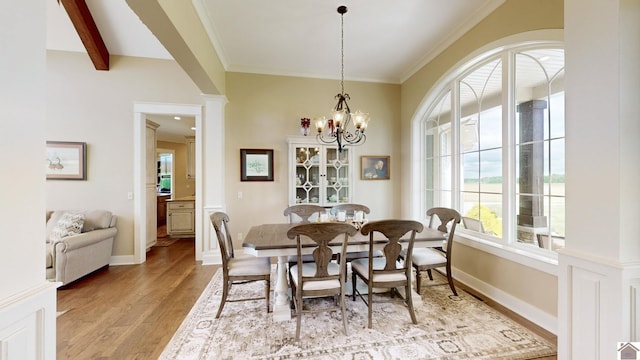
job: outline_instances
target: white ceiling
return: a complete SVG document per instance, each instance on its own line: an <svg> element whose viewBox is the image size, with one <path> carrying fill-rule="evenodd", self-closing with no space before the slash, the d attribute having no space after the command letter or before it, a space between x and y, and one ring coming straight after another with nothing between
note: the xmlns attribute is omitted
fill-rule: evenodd
<svg viewBox="0 0 640 360"><path fill-rule="evenodd" d="M340 79L340 15L336 10L339 5L346 5L349 10L344 16L344 77L348 80L400 83L476 24L505 0L403 0L394 2L378 0L192 0L227 71ZM86 0L110 54L170 59L170 55L123 0ZM54 0L47 0L47 49L86 52L62 6Z"/></svg>

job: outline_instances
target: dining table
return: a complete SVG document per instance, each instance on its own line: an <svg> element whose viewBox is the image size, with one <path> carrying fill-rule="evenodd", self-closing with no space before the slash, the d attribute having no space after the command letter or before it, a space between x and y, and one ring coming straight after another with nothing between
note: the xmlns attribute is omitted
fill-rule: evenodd
<svg viewBox="0 0 640 360"><path fill-rule="evenodd" d="M244 253L259 257L277 258L277 269L274 290L273 321L285 321L291 319L291 312L289 290L287 275L288 255L297 255L296 240L287 238L287 233L289 229L300 224L278 223L280 224L264 224L252 226L244 239L243 244ZM414 247L441 247L445 238L445 233L435 229L425 227L422 232L416 234ZM369 251L369 235L363 235L359 230L356 235L348 237L347 252ZM374 232L374 250L381 249L387 241L381 233ZM302 255L312 252L314 242L310 239L302 237ZM342 245L342 237L338 236L330 245L334 252L339 252ZM412 298L414 305L422 304L422 300L419 294L413 291ZM399 240L403 247L408 246L409 239L407 234L407 238ZM310 251L304 251L306 246Z"/></svg>

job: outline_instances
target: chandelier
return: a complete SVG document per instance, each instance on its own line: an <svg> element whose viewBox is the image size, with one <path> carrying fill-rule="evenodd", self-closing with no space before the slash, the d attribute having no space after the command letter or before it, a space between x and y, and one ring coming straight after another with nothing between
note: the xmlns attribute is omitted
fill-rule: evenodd
<svg viewBox="0 0 640 360"><path fill-rule="evenodd" d="M317 130L317 138L319 142L328 143L337 143L338 151L341 152L346 145L358 145L363 144L366 140L365 131L367 127L369 119L369 114L358 111L352 113L346 100L350 100L349 94L346 94L344 90L344 24L343 17L347 10L347 6L339 6L336 11L341 14L341 92L334 97L338 101L332 112L332 118L328 120L324 117L320 117L314 118L314 123ZM350 130L349 127L353 119L354 130Z"/></svg>

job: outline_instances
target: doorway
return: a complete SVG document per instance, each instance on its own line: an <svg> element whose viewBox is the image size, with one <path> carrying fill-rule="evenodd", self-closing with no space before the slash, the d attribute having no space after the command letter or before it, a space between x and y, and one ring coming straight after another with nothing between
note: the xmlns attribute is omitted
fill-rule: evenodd
<svg viewBox="0 0 640 360"><path fill-rule="evenodd" d="M154 137L148 137L146 131L147 118L155 115L190 116L195 118L195 140L196 154L201 153L202 141L202 105L186 105L139 103L134 105L134 189L136 196L134 196L134 248L133 263L142 263L146 261L147 246L150 242L149 237L153 237L153 243L156 239L157 225L157 185L155 180L148 183L147 179L151 177L155 178L157 174L157 161L154 155L150 160L147 155L147 150L151 147L155 149ZM195 188L195 204L201 203L202 190L202 180L198 178L201 172L196 171ZM196 226L196 245L202 244L202 231L201 226ZM200 206L196 206L196 219L203 217ZM200 166L200 160L196 155L196 169Z"/></svg>

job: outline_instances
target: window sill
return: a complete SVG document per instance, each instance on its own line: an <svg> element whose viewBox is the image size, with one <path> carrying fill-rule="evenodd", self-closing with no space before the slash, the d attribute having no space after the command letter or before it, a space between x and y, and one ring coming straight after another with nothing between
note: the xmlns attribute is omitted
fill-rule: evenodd
<svg viewBox="0 0 640 360"><path fill-rule="evenodd" d="M481 238L463 230L464 231L456 231L455 238L455 242L465 245L514 262L537 270L551 275L558 276L558 262L556 253L547 253L543 250L538 251L524 250L518 245L499 243L494 241Z"/></svg>

